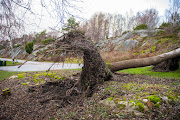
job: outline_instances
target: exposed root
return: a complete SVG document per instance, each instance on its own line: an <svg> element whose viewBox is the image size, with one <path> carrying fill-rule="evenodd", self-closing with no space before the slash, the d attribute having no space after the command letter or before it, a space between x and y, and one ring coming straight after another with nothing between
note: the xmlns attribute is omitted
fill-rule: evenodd
<svg viewBox="0 0 180 120"><path fill-rule="evenodd" d="M75 87L79 82L79 79L70 90L69 88L66 92L66 96L70 96L72 94L73 90L77 91L78 94L79 92L76 87L76 90Z"/></svg>

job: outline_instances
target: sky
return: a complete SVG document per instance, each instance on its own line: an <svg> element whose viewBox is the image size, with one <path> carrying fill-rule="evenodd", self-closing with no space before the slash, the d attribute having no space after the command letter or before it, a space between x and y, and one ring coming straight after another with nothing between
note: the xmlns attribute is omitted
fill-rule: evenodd
<svg viewBox="0 0 180 120"><path fill-rule="evenodd" d="M168 6L169 0L82 0L82 2L79 2L75 5L78 6L80 8L81 12L78 12L72 13L86 20L88 20L93 14L97 12L110 13L112 14L117 13L124 15L131 10L135 13L134 14L139 11L142 11L146 9L155 8L159 12L159 16L163 16L165 12L165 9L168 9ZM37 31L35 32L41 31L45 29L49 29L49 27L52 27L56 25L57 21L48 17L48 14L46 14L41 18L43 19L32 18L32 21L36 21L39 27L37 28L35 24L33 27L26 27L26 31L28 32ZM37 11L41 11L41 9L39 5L36 5L39 3L35 3L33 8L37 10ZM34 0L32 1L37 1L35 0ZM46 12L44 11L43 11L44 13ZM82 20L81 18L80 20Z"/></svg>
<svg viewBox="0 0 180 120"><path fill-rule="evenodd" d="M85 2L81 5L84 6L82 17L83 15L85 18L89 18L90 16L96 12L100 11L108 13L117 13L124 14L131 9L132 10L136 13L136 12L145 10L146 9L154 8L158 10L160 16L164 15L165 9L169 8L168 7L168 1L170 0L82 0Z"/></svg>

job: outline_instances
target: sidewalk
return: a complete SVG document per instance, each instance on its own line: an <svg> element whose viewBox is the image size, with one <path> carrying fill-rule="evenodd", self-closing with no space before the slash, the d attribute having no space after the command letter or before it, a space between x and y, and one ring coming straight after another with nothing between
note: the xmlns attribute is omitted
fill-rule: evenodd
<svg viewBox="0 0 180 120"><path fill-rule="evenodd" d="M50 71L51 70L55 70L68 69L73 69L82 68L83 65L81 65L79 66L78 64L64 63L64 66L63 63L56 63L56 64L52 66L53 63L49 62L39 62L33 61L29 61L27 62L19 68L17 67L20 65L16 66L2 66L1 65L0 70L5 71L18 71L22 72L35 71L45 71L49 69L51 67ZM12 59L2 58L0 58L0 60L12 61ZM22 62L21 63L25 62L25 60L18 60L18 62Z"/></svg>

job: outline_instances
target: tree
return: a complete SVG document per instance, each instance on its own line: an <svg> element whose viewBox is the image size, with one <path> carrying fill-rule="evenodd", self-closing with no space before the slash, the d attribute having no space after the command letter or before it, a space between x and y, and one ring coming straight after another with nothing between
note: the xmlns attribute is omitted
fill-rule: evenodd
<svg viewBox="0 0 180 120"><path fill-rule="evenodd" d="M144 58L138 59L127 60L113 63L109 65L110 70L113 72L118 71L124 69L131 68L142 67L151 65L155 65L167 60L179 57L180 55L180 48L176 49L176 50L166 53L156 56Z"/></svg>
<svg viewBox="0 0 180 120"><path fill-rule="evenodd" d="M150 30L151 29L152 29L156 27L159 21L158 11L156 9L150 8L152 9L148 9L146 10L141 12L137 12L136 18L137 24L138 25L142 24L146 24Z"/></svg>
<svg viewBox="0 0 180 120"><path fill-rule="evenodd" d="M45 12L49 13L49 15L57 20L57 27L60 23L63 24L64 24L64 19L70 16L72 16L71 11L79 11L78 7L75 4L81 1L79 0L42 0L36 1L36 4L41 4L42 8L41 8L42 10L40 14L38 12L40 11L36 11L33 9L33 2L35 1L29 0L0 0L0 32L2 37L0 37L0 40L4 40L8 39L8 31L12 31L17 33L18 34L19 34L21 30L19 29L24 25L25 19L30 13L30 15L34 15L34 17L39 18L41 19L43 16L42 14L44 9L46 10ZM31 24L35 24L37 23L33 23L31 20L30 26Z"/></svg>
<svg viewBox="0 0 180 120"><path fill-rule="evenodd" d="M15 12L17 12L17 9L15 9L17 6L13 1L9 0L0 0L0 9L1 7L0 12L0 35L1 33L0 41L3 40L9 39L7 40L9 40L9 44L11 51L11 56L14 63L14 56L15 58L14 54L15 54L13 47L13 38L14 40L16 36L17 37L19 30L23 27L22 22L16 15Z"/></svg>
<svg viewBox="0 0 180 120"><path fill-rule="evenodd" d="M180 23L180 1L178 0L170 0L170 2L169 9L166 9L166 14L165 12L166 16L166 20L167 19L169 23L171 23L173 27L178 26Z"/></svg>
<svg viewBox="0 0 180 120"><path fill-rule="evenodd" d="M97 43L97 41L102 39L105 40L103 39L108 39L110 35L111 36L116 37L121 35L122 33L124 21L124 17L120 14L114 14L114 15L109 13L105 13L99 12L101 13L96 13L90 18L91 19L81 24L80 28L84 30L85 31L87 36L91 38L92 38L92 40L96 41ZM84 29L85 28L87 29Z"/></svg>
<svg viewBox="0 0 180 120"><path fill-rule="evenodd" d="M31 13L30 14L35 16L36 18L40 16L41 19L42 15L43 12L41 10L41 16L35 11L32 8L32 0L0 0L0 35L1 33L0 41L8 39L10 42L10 44L12 59L14 59L13 40L16 37L20 34L20 31L25 31L23 30L22 30L27 13ZM43 10L44 7L51 17L56 18L58 22L57 24L58 26L61 22L63 24L66 17L70 15L72 16L72 15L69 10L70 10L79 11L79 10L74 4L77 2L79 2L79 0L48 0L50 1L42 0L37 1L41 4Z"/></svg>
<svg viewBox="0 0 180 120"><path fill-rule="evenodd" d="M75 18L74 17L70 17L67 21L67 23L64 28L61 29L64 31L65 31L69 32L73 30L75 30L79 27L79 23L77 23Z"/></svg>
<svg viewBox="0 0 180 120"><path fill-rule="evenodd" d="M90 96L93 92L93 91L96 87L97 84L102 84L103 82L112 78L112 72L115 72L123 69L139 67L147 66L151 65L155 65L162 62L166 60L172 59L180 56L180 48L177 49L173 51L156 56L152 57L137 59L127 60L113 63L106 65L106 64L102 59L97 49L94 45L91 40L87 39L83 33L79 31L74 31L66 34L57 40L57 46L61 46L62 49L65 45L64 50L71 51L69 50L76 51L81 51L83 54L84 66L83 66L79 82L77 84L78 87L81 92L85 92L87 96Z"/></svg>

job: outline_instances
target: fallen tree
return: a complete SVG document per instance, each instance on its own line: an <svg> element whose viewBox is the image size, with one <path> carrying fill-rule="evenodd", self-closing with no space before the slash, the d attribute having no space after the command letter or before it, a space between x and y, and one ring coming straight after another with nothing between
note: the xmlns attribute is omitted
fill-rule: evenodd
<svg viewBox="0 0 180 120"><path fill-rule="evenodd" d="M180 48L177 49L173 51L156 56L152 57L137 59L128 60L112 63L108 65L103 61L98 51L98 50L92 42L92 41L87 39L82 31L72 31L68 33L57 39L56 44L56 48L58 51L58 48L63 49L66 51L72 51L77 52L74 54L83 54L83 58L84 64L79 81L74 85L72 89L70 89L69 94L71 93L75 86L82 92L83 91L87 96L91 96L92 93L97 84L101 84L105 81L110 79L112 76L112 72L115 72L120 70L129 68L142 67L146 66L153 65L160 63L163 61L175 58L180 56Z"/></svg>
<svg viewBox="0 0 180 120"><path fill-rule="evenodd" d="M109 69L113 72L114 72L124 69L131 68L142 67L151 65L155 65L167 60L179 57L180 55L180 48L177 49L170 52L155 56L151 57L136 59L126 60L124 61L116 62L109 64Z"/></svg>

